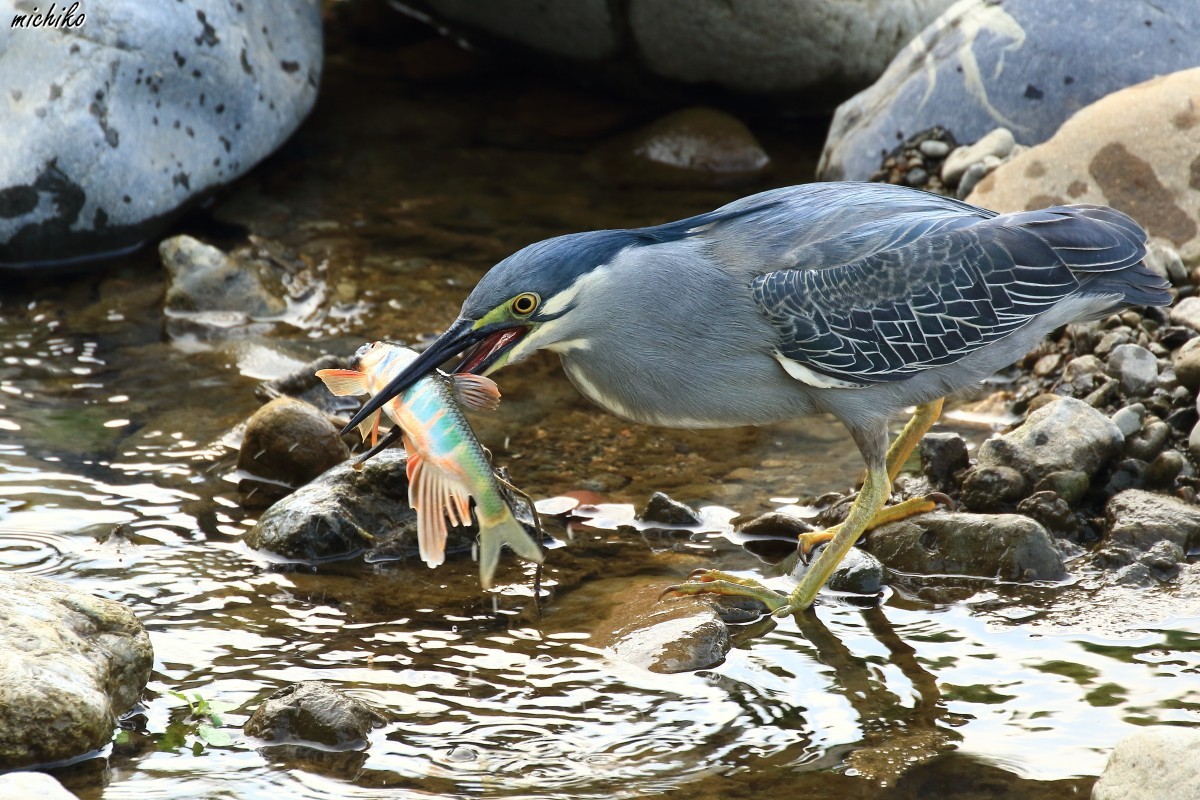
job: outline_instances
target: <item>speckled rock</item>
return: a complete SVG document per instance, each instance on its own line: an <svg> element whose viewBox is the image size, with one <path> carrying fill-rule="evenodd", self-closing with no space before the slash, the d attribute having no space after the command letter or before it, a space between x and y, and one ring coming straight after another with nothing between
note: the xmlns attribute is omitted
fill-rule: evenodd
<svg viewBox="0 0 1200 800"><path fill-rule="evenodd" d="M244 726L244 733L273 743L288 744L300 742L311 742L340 750L363 749L369 746L368 738L371 730L386 723L386 718L362 701L316 681L304 681L283 688L270 695L253 713Z"/></svg>
<svg viewBox="0 0 1200 800"><path fill-rule="evenodd" d="M1176 725L1161 725L1140 730L1119 742L1114 749L1092 792L1092 800L1192 800L1200 796L1200 760L1196 755L1200 750L1200 732Z"/></svg>
<svg viewBox="0 0 1200 800"><path fill-rule="evenodd" d="M1002 466L1014 468L1034 484L1052 472L1068 470L1083 472L1090 477L1120 453L1125 440L1119 428L1106 416L1082 401L1071 398L1063 398L1037 409L1016 429L1006 434L990 438L980 446L977 461L980 466Z"/></svg>
<svg viewBox="0 0 1200 800"><path fill-rule="evenodd" d="M1134 344L1123 344L1113 348L1107 360L1107 373L1118 380L1123 394L1127 397L1144 397L1152 392L1157 385L1158 373L1157 359L1147 348Z"/></svg>
<svg viewBox="0 0 1200 800"><path fill-rule="evenodd" d="M585 0L563 4L526 0L416 0L413 4L461 33L479 38L497 37L577 63L601 79L609 77L623 84L650 77L675 83L713 85L732 91L774 96L809 110L815 102L829 107L870 83L907 41L950 5L953 0L894 0L885 4L871 0L746 0L733 4L718 0L696 0L683 4L667 0L634 0L622 4Z"/></svg>
<svg viewBox="0 0 1200 800"><path fill-rule="evenodd" d="M265 505L314 479L329 469L349 458L350 454L337 429L324 413L302 401L280 396L258 409L247 422L237 462L238 469L245 473L239 480L239 488L252 505Z"/></svg>
<svg viewBox="0 0 1200 800"><path fill-rule="evenodd" d="M1200 161L1196 155L1200 144L1200 67L1149 80L1103 98L1073 115L1050 140L1013 158L979 183L967 201L1005 213L1063 203L1090 203L1108 205L1128 213L1146 229L1151 237L1177 250L1185 263L1200 259ZM1193 5L1189 14L1200 30L1200 7Z"/></svg>
<svg viewBox="0 0 1200 800"><path fill-rule="evenodd" d="M963 0L946 11L899 53L874 85L838 107L817 172L823 180L865 180L878 168L883 155L906 137L940 124L961 143L975 142L1000 125L1010 129L1018 143L1030 145L1047 140L1073 112L1113 92L1157 75L1196 66L1195 43L1200 37L1200 15L1193 0L1133 0L1118 3L1066 0L1049 5L1041 0Z"/></svg>
<svg viewBox="0 0 1200 800"><path fill-rule="evenodd" d="M322 62L320 5L317 1L233 3L212 0L160 3L115 0L81 5L82 27L11 31L5 17L5 46L0 49L0 241L0 263L31 265L122 250L149 240L180 209L244 173L279 146L302 121L315 100Z"/></svg>
<svg viewBox="0 0 1200 800"><path fill-rule="evenodd" d="M142 625L126 605L87 594L48 579L0 570L0 710L0 771L78 757L107 744L113 738L117 717L132 707L138 700L149 678L153 657L150 640Z"/></svg>
<svg viewBox="0 0 1200 800"><path fill-rule="evenodd" d="M1056 580L1066 575L1062 557L1046 530L1031 518L1013 514L984 515L960 513L929 513L879 527L868 538L869 549L887 568L918 574L969 575L1019 581Z"/></svg>

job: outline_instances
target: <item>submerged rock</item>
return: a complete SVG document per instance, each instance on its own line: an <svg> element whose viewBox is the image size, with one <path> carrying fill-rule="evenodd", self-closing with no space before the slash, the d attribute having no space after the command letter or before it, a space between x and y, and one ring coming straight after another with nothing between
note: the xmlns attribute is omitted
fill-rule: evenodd
<svg viewBox="0 0 1200 800"><path fill-rule="evenodd" d="M622 603L613 610L605 625L612 632L594 637L599 645L608 647L616 658L654 672L673 673L711 668L723 662L732 645L728 628L709 597L671 597L661 601L656 598L663 586L648 586L628 591Z"/></svg>
<svg viewBox="0 0 1200 800"><path fill-rule="evenodd" d="M145 629L126 605L81 592L44 578L0 571L0 710L0 769L10 769L71 759L106 745L112 738L118 716L130 709L138 700L148 680L153 660L151 644Z"/></svg>
<svg viewBox="0 0 1200 800"><path fill-rule="evenodd" d="M724 112L707 108L689 108L667 115L641 130L600 146L587 157L585 167L603 181L625 185L674 186L737 185L752 182L763 176L770 165L770 159L750 130L739 120Z"/></svg>
<svg viewBox="0 0 1200 800"><path fill-rule="evenodd" d="M985 515L961 513L930 513L885 525L872 531L868 539L869 550L890 569L925 575L969 575L1013 581L1058 580L1066 574L1063 559L1050 536L1042 526L1028 517L1012 514Z"/></svg>
<svg viewBox="0 0 1200 800"><path fill-rule="evenodd" d="M0 53L0 80L5 106L0 128L0 263L23 262L27 265L119 251L150 240L178 211L248 171L290 136L314 104L322 64L321 5L315 0L230 3L147 3L135 0L77 4L80 27L17 31L13 14L6 14L4 25L15 24ZM70 3L57 3L56 14L63 14ZM18 7L31 15L34 7Z"/></svg>
<svg viewBox="0 0 1200 800"><path fill-rule="evenodd" d="M1195 65L1194 43L1200 36L1200 20L1192 0L1132 0L1120 3L1097 3L1090 0L1065 0L1051 5L1039 0L970 0L954 5L913 39L894 59L876 83L841 105L835 114L817 172L822 180L865 180L879 168L881 158L899 142L919 131L942 125L961 143L974 143L1000 125L1010 130L1019 144L1031 145L1048 140L1075 111L1125 86ZM1144 119L1168 120L1165 116L1128 113L1131 126ZM1089 170L1062 165L1062 173L1085 177ZM1017 158L1006 169L1016 170Z"/></svg>
<svg viewBox="0 0 1200 800"><path fill-rule="evenodd" d="M1124 443L1124 436L1112 420L1086 403L1072 398L1063 398L1038 408L1016 429L1006 434L988 439L979 448L978 465L989 467L1009 467L1018 471L1033 483L1054 472L1072 470L1092 476L1119 454Z"/></svg>
<svg viewBox="0 0 1200 800"><path fill-rule="evenodd" d="M337 749L350 750L364 749L369 746L369 735L371 730L386 723L386 718L364 702L316 681L302 681L279 690L268 697L253 713L244 727L245 734L281 744L311 742Z"/></svg>
<svg viewBox="0 0 1200 800"><path fill-rule="evenodd" d="M245 473L238 482L246 504L263 507L314 479L326 471L349 458L350 453L335 427L323 413L304 402L280 396L258 409L247 422L237 463L238 469Z"/></svg>
<svg viewBox="0 0 1200 800"><path fill-rule="evenodd" d="M1093 789L1092 800L1192 800L1200 796L1200 760L1196 757L1200 749L1200 731L1174 725L1161 725L1144 729L1125 738L1116 745L1103 771Z"/></svg>

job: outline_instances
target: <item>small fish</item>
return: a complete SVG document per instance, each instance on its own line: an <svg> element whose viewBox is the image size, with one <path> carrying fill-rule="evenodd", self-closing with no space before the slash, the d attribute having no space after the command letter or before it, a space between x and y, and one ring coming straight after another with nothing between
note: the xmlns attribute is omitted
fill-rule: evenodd
<svg viewBox="0 0 1200 800"><path fill-rule="evenodd" d="M431 568L443 563L448 520L454 526L470 525L472 497L479 526L481 584L490 589L502 544L508 544L518 555L541 564L542 549L515 518L484 451L464 415L459 403L473 409L495 410L501 397L496 383L485 377L467 373L450 376L437 372L421 380L382 407L401 431L403 445L408 455L409 503L417 513L418 538L421 557ZM415 351L383 341L363 345L356 353L357 370L325 369L316 373L332 393L339 396L377 393L418 355ZM378 410L358 426L360 434L374 445L378 436L380 414Z"/></svg>

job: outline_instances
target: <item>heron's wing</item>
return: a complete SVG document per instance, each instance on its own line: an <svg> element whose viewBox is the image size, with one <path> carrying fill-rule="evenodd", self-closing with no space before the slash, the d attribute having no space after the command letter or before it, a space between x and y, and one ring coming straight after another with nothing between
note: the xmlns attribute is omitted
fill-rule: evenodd
<svg viewBox="0 0 1200 800"><path fill-rule="evenodd" d="M903 380L929 368L950 364L1009 334L1076 291L1122 301L1131 287L1106 275L1137 265L1145 255L1144 232L1126 216L1108 208L1076 206L990 217L962 213L936 214L899 232L870 234L886 244L845 261L845 247L823 262L816 247L816 263L800 261L794 267L763 273L749 280L753 298L778 333L776 351L792 374L820 386L855 386Z"/></svg>

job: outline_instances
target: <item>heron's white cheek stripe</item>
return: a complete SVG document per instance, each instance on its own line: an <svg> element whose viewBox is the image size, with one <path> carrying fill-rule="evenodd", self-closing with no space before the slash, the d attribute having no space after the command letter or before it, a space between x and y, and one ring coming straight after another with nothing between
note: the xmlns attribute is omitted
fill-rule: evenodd
<svg viewBox="0 0 1200 800"><path fill-rule="evenodd" d="M561 313L571 305L579 294L598 284L607 283L611 269L606 265L602 265L580 276L567 288L546 300L542 308L542 315L555 315Z"/></svg>

